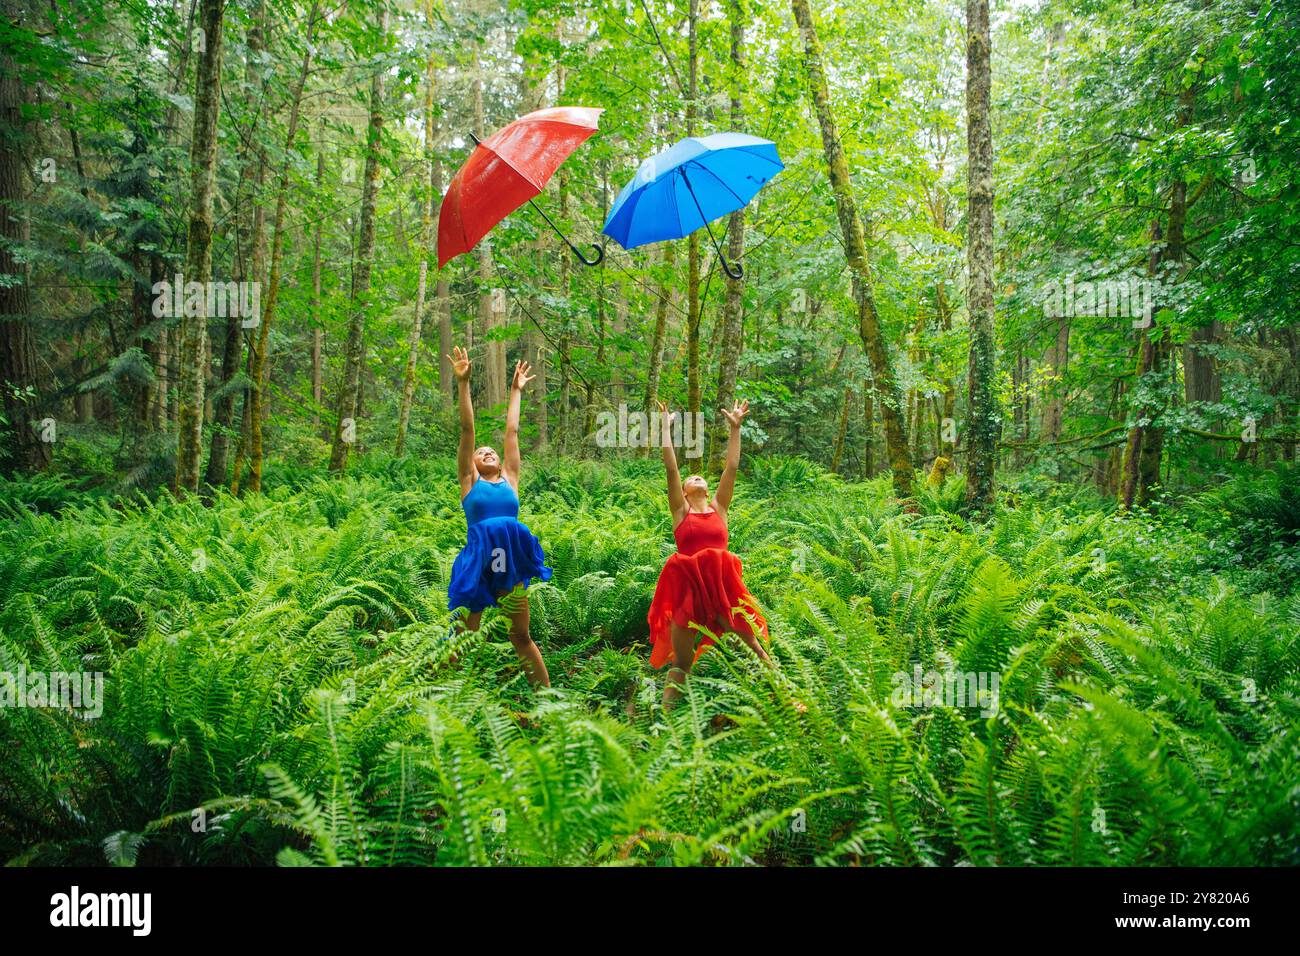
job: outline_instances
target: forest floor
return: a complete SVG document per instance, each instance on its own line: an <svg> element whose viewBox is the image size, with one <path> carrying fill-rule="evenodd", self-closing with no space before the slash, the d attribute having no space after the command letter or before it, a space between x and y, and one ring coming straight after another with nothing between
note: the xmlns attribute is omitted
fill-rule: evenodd
<svg viewBox="0 0 1300 956"><path fill-rule="evenodd" d="M553 690L530 691L494 611L479 634L449 639L445 578L466 534L450 463L367 459L341 479L277 464L268 470L265 495L187 503L86 497L54 480L5 485L0 523L0 670L24 681L0 712L0 859L21 863L692 864L1300 864L1300 598L1293 594L1297 548L1285 501L1295 477L1272 478L1125 518L1085 489L1050 484L1021 487L981 524L960 516L961 480L921 492L917 514L902 510L884 481L845 482L800 459L749 459L731 513L731 543L770 622L775 670L728 642L702 656L682 705L667 715L659 705L663 673L649 670L645 613L672 540L658 462L525 462L522 518L541 539L555 578L531 588L532 630L552 673ZM36 689L59 674L102 675L102 697L79 712L40 704Z"/></svg>

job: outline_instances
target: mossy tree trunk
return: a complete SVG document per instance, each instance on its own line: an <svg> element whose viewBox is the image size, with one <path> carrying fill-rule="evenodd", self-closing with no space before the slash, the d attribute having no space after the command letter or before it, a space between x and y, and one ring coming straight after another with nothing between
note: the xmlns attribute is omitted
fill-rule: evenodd
<svg viewBox="0 0 1300 956"><path fill-rule="evenodd" d="M344 376L337 407L336 423L329 467L331 471L342 471L346 466L350 447L355 437L355 417L360 404L361 377L365 356L365 331L370 302L370 285L375 246L375 223L383 117L385 70L378 69L371 78L370 107L356 265L353 273L352 306L345 356ZM380 4L377 13L378 32L381 40L387 29L387 8Z"/></svg>
<svg viewBox="0 0 1300 956"><path fill-rule="evenodd" d="M967 227L968 309L970 320L970 339L967 447L967 502L975 511L991 509L994 500L997 445L1000 434L1000 421L994 395L995 375L993 201L993 158L990 113L991 68L988 0L967 0L967 72L968 204Z"/></svg>
<svg viewBox="0 0 1300 956"><path fill-rule="evenodd" d="M820 46L808 0L791 0L803 42L809 91L821 130L824 152L853 285L853 292L858 312L860 338L871 366L886 442L886 448L895 490L900 497L910 497L913 477L902 401L895 372L885 343L875 302L873 283L867 252L865 228L853 192L846 159L830 104L829 91Z"/></svg>
<svg viewBox="0 0 1300 956"><path fill-rule="evenodd" d="M720 408L730 408L736 399L735 388L742 345L743 302L744 281L727 276L721 322L720 360L715 404ZM743 52L745 15L744 0L731 0L729 5L731 44L731 129L743 129L744 117L742 94L745 74ZM727 423L715 409L710 412L716 419L710 442L709 472L716 474L721 472L726 451ZM728 260L733 263L739 262L744 251L745 211L743 207L730 215L728 229Z"/></svg>
<svg viewBox="0 0 1300 956"><path fill-rule="evenodd" d="M185 283L198 282L205 288L211 279L211 251L213 231L213 209L218 146L217 127L220 103L223 9L223 0L200 0L200 23L205 42L199 56L195 85L193 130L191 146L191 207L187 233ZM198 492L202 451L202 429L204 416L206 313L206 307L193 316L188 308L180 323L178 416L178 445L174 489L178 495Z"/></svg>

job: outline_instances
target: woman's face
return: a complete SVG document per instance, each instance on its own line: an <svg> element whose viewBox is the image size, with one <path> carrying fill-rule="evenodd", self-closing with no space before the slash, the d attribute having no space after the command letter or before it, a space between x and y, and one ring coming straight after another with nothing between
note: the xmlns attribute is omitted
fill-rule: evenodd
<svg viewBox="0 0 1300 956"><path fill-rule="evenodd" d="M692 475L685 479L683 483L683 493L687 498L698 497L702 496L707 499L708 493L708 483L702 476L696 475Z"/></svg>
<svg viewBox="0 0 1300 956"><path fill-rule="evenodd" d="M483 446L475 451L473 461L478 472L485 476L492 476L500 472L500 460L495 450L490 446Z"/></svg>

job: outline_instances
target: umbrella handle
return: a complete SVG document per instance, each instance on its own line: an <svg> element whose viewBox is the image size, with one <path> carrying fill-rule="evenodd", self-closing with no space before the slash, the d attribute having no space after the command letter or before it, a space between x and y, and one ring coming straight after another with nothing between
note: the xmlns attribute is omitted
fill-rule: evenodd
<svg viewBox="0 0 1300 956"><path fill-rule="evenodd" d="M575 255L584 265L591 266L597 265L604 259L604 251L601 246L593 243L592 248L596 251L595 259L588 259L582 252L559 228L541 208L530 198L527 203L544 218L546 222L569 247Z"/></svg>
<svg viewBox="0 0 1300 956"><path fill-rule="evenodd" d="M578 258L587 266L594 266L599 264L604 258L604 249L599 244L593 243L591 245L596 254L594 259L587 259L580 250L566 239L565 240Z"/></svg>
<svg viewBox="0 0 1300 956"><path fill-rule="evenodd" d="M739 263L729 264L717 240L712 233L710 225L695 194L692 186L683 166L678 168L683 179L702 219L710 239L713 244L721 266L726 275L732 279L738 281L743 278L744 274L743 266Z"/></svg>

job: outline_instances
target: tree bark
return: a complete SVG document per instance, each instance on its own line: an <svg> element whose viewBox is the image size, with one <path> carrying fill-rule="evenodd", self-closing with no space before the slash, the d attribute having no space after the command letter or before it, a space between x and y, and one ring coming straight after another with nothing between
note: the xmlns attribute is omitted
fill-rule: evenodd
<svg viewBox="0 0 1300 956"><path fill-rule="evenodd" d="M834 473L839 474L848 429L848 425L853 396L853 386L846 386L837 432L837 436L833 448L833 452L830 470Z"/></svg>
<svg viewBox="0 0 1300 956"><path fill-rule="evenodd" d="M698 416L702 406L700 363L700 326L702 319L702 304L700 294L700 258L698 231L690 234L687 239L688 264L687 277L687 411L694 416ZM685 125L687 138L694 135L698 108L698 40L699 0L688 0L688 81Z"/></svg>
<svg viewBox="0 0 1300 956"><path fill-rule="evenodd" d="M51 458L51 443L43 440L44 429L38 431L40 408L35 342L31 321L31 303L28 266L17 262L12 250L26 242L30 230L19 208L25 194L24 177L27 171L26 143L31 127L24 113L28 93L19 78L13 58L0 49L0 239L0 275L9 281L0 282L0 392L3 396L4 427L9 433L0 449L0 468L6 473L41 471L48 466ZM2 8L9 23L16 23L22 17L22 5L6 0Z"/></svg>
<svg viewBox="0 0 1300 956"><path fill-rule="evenodd" d="M413 399L424 312L429 260L434 253L433 211L435 174L433 157L434 139L433 127L434 91L436 80L436 61L431 49L427 59L424 110L423 116L424 122L426 171L422 203L421 236L421 257L418 269L416 302L408 342L408 351L404 375L394 455L401 457L404 453L406 436ZM432 26L433 17L431 0L425 0L426 21Z"/></svg>
<svg viewBox="0 0 1300 956"><path fill-rule="evenodd" d="M864 458L863 478L869 480L875 476L875 455L874 404L873 400L874 392L872 385L868 380L863 382L863 420L865 433L863 450Z"/></svg>
<svg viewBox="0 0 1300 956"><path fill-rule="evenodd" d="M320 428L320 410L323 398L322 389L322 362L323 328L321 269L321 246L323 223L323 216L317 211L313 232L312 315L311 379L313 403L313 431ZM319 196L323 189L325 164L324 141L324 122L322 117L317 153L316 188Z"/></svg>
<svg viewBox="0 0 1300 956"><path fill-rule="evenodd" d="M353 274L353 309L349 324L343 381L339 396L334 437L329 468L333 471L342 471L346 466L351 445L354 439L365 356L365 331L370 305L370 286L375 247L375 224L383 117L385 70L375 70L371 81L369 122L356 263ZM383 36L387 29L387 7L380 3L376 15L379 35Z"/></svg>
<svg viewBox="0 0 1300 956"><path fill-rule="evenodd" d="M289 186L291 159L294 153L302 96L313 58L318 2L313 2L308 17L302 64L292 95L289 119L285 135L284 158L278 178L276 204L273 221L269 279L258 330L249 397L252 405L250 413L250 470L248 490L253 493L260 493L264 459L263 436L263 423L267 406L266 398L269 391L270 369L268 358L270 328L274 321L280 288L285 216Z"/></svg>
<svg viewBox="0 0 1300 956"><path fill-rule="evenodd" d="M1127 510L1150 501L1150 489L1159 482L1159 471L1163 448L1164 427L1157 423L1162 409L1157 399L1146 399L1138 403L1133 424L1126 439L1121 467L1118 493L1120 509ZM1153 280L1161 274L1165 261L1174 263L1171 282L1181 280L1185 253L1185 230L1188 205L1187 182L1177 174L1171 183L1167 233L1162 236L1158 221L1152 223L1148 274ZM1149 386L1158 383L1170 348L1167 335L1155 336L1152 329L1143 329L1139 348L1139 360L1133 392L1141 394L1143 384ZM1185 88L1179 95L1178 129L1186 126L1192 118L1192 91Z"/></svg>
<svg viewBox="0 0 1300 956"><path fill-rule="evenodd" d="M737 280L727 275L721 320L721 350L716 400L718 408L729 408L735 403L735 388L742 345L743 299L743 279ZM743 129L744 115L742 98L744 78L744 14L742 0L730 0L731 64L731 129ZM740 263L744 250L745 210L741 208L730 215L728 229L728 260L733 263ZM710 444L710 472L716 474L722 470L727 438L727 423L715 409L710 412L717 417Z"/></svg>
<svg viewBox="0 0 1300 956"><path fill-rule="evenodd" d="M667 325L668 311L672 293L670 276L675 259L675 244L671 241L663 244L662 249L663 272L658 289L658 298L655 309L655 322L651 338L649 361L644 406L646 415L656 414L659 397L659 387ZM649 456L652 452L648 444L640 449L642 456Z"/></svg>
<svg viewBox="0 0 1300 956"><path fill-rule="evenodd" d="M503 404L506 399L506 354L505 343L497 334L503 324L501 316L494 308L492 255L490 243L486 237L479 244L477 251L480 290L479 301L479 326L484 338L483 361L483 402L489 409ZM476 47L475 66L473 77L473 101L475 133L481 141L485 136L485 124L483 90L482 49L480 45Z"/></svg>
<svg viewBox="0 0 1300 956"><path fill-rule="evenodd" d="M242 316L231 313L227 318L222 352L221 377L223 392L214 409L214 426L204 484L213 489L226 481L228 452L234 415L235 397L229 386L238 372L243 344ZM261 201L265 173L265 157L258 145L258 133L265 110L256 113L244 140L241 184L246 177L252 181L252 209L251 224L236 210L241 245L247 231L251 236L251 268L247 262L242 248L236 253L232 275L233 280L261 282L263 268L265 211ZM245 89L252 91L257 77L256 63L265 47L267 18L267 6L264 0L247 32L248 55L245 66ZM231 491L237 493L241 482L244 463L249 450L250 420L244 413L236 451L235 476ZM251 385L244 390L243 411L247 414L252 389Z"/></svg>
<svg viewBox="0 0 1300 956"><path fill-rule="evenodd" d="M205 288L211 279L211 248L213 228L213 199L218 146L217 127L220 106L223 0L200 0L200 22L206 43L199 56L195 87L193 131L191 149L191 184L192 202L188 228L185 282L199 282ZM178 496L198 491L202 449L205 379L204 361L207 317L205 307L195 316L187 308L180 324L180 379L178 413L178 447L174 489Z"/></svg>
<svg viewBox="0 0 1300 956"><path fill-rule="evenodd" d="M846 159L830 104L829 91L820 48L808 0L792 0L792 5L803 41L809 89L821 131L825 157L852 280L859 321L859 335L871 366L885 434L887 452L895 490L900 497L910 497L913 478L901 398L894 369L884 339L874 298L873 281L867 255L865 228L854 197Z"/></svg>
<svg viewBox="0 0 1300 956"><path fill-rule="evenodd" d="M1057 317L1053 342L1044 358L1044 364L1052 379L1049 388L1049 396L1045 404L1041 421L1041 439L1045 442L1056 442L1060 437L1062 425L1064 402L1064 383L1058 380L1065 374L1068 367L1068 350L1071 326L1069 317Z"/></svg>
<svg viewBox="0 0 1300 956"><path fill-rule="evenodd" d="M994 395L996 367L994 312L993 158L990 113L991 68L988 0L967 0L967 84L968 174L967 259L968 265L968 308L971 330L969 369L969 414L966 501L976 511L990 510L994 502L996 457L1000 426Z"/></svg>

